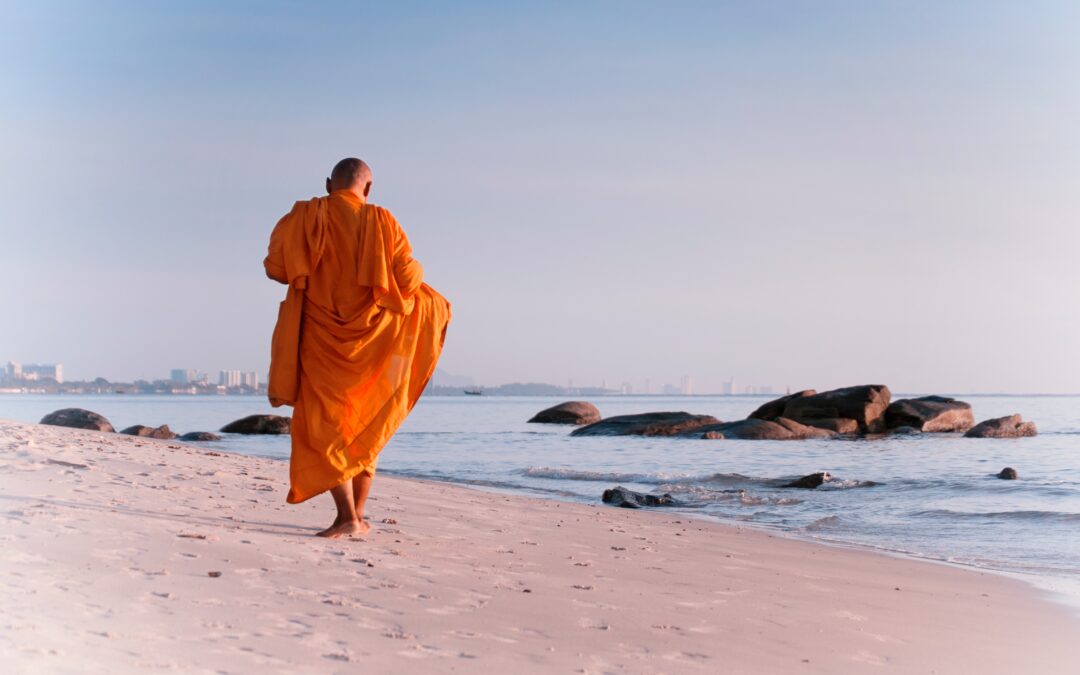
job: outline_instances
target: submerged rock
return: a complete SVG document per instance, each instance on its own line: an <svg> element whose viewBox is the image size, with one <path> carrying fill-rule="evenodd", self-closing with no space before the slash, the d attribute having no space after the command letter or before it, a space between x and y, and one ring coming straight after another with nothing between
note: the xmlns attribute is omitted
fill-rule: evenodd
<svg viewBox="0 0 1080 675"><path fill-rule="evenodd" d="M567 424L578 425L590 424L598 421L602 418L596 406L588 402L568 401L541 411L528 420L528 423Z"/></svg>
<svg viewBox="0 0 1080 675"><path fill-rule="evenodd" d="M100 414L80 408L66 408L49 413L41 419L40 424L108 432L115 432L114 428L108 420Z"/></svg>
<svg viewBox="0 0 1080 675"><path fill-rule="evenodd" d="M890 403L891 393L886 385L859 385L791 399L786 404L782 416L807 425L812 420L821 420L843 418L855 420L861 433L874 433L882 431L885 427L884 414Z"/></svg>
<svg viewBox="0 0 1080 675"><path fill-rule="evenodd" d="M168 440L174 439L178 436L166 425L162 425L158 427L154 428L142 425L134 425L120 431L121 434Z"/></svg>
<svg viewBox="0 0 1080 675"><path fill-rule="evenodd" d="M891 403L885 411L885 423L888 428L908 426L924 432L965 432L975 424L970 404L947 397L935 396L927 396L919 398L898 400Z"/></svg>
<svg viewBox="0 0 1080 675"><path fill-rule="evenodd" d="M644 506L669 506L677 503L669 493L659 496L639 493L617 485L617 487L605 490L602 496L602 502L616 506L626 508L640 508Z"/></svg>
<svg viewBox="0 0 1080 675"><path fill-rule="evenodd" d="M836 435L835 432L806 425L781 417L774 421L759 419L750 419L706 425L680 434L685 437L712 439L767 440L802 440L814 438L830 438Z"/></svg>
<svg viewBox="0 0 1080 675"><path fill-rule="evenodd" d="M827 418L825 419L807 419L805 422L806 425L846 435L859 433L859 424L855 420L848 418Z"/></svg>
<svg viewBox="0 0 1080 675"><path fill-rule="evenodd" d="M830 481L832 477L828 472L816 472L818 473L809 474L789 483L779 486L785 488L815 489L824 483Z"/></svg>
<svg viewBox="0 0 1080 675"><path fill-rule="evenodd" d="M684 412L658 412L610 417L574 430L571 435L576 436L608 436L631 435L654 436L673 436L700 427L711 424L718 424L720 420L708 415L695 415Z"/></svg>
<svg viewBox="0 0 1080 675"><path fill-rule="evenodd" d="M209 432L198 431L196 432L189 432L179 436L178 440L189 442L217 441L222 439L216 434Z"/></svg>
<svg viewBox="0 0 1080 675"><path fill-rule="evenodd" d="M1018 479L1018 473L1014 468L1010 467L1004 467L996 476L997 478L1005 480L1014 480Z"/></svg>
<svg viewBox="0 0 1080 675"><path fill-rule="evenodd" d="M784 396L766 403L758 408L748 416L748 419L755 419L774 420L779 417L783 416L785 408L790 401L800 398L816 395L816 390L808 389Z"/></svg>
<svg viewBox="0 0 1080 675"><path fill-rule="evenodd" d="M252 415L232 422L221 428L222 432L227 433L250 434L264 434L277 435L290 433L290 418L276 415Z"/></svg>
<svg viewBox="0 0 1080 675"><path fill-rule="evenodd" d="M899 426L888 430L890 435L919 435L922 433L920 430L910 426Z"/></svg>
<svg viewBox="0 0 1080 675"><path fill-rule="evenodd" d="M1019 414L1009 416L987 420L979 423L966 432L963 436L973 438L1015 438L1037 436L1036 425L1031 421L1025 422Z"/></svg>

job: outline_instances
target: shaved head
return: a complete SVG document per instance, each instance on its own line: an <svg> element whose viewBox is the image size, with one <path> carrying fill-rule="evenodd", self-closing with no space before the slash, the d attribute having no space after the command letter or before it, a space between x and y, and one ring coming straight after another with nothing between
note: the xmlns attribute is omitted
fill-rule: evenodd
<svg viewBox="0 0 1080 675"><path fill-rule="evenodd" d="M370 167L364 162L357 158L347 158L338 162L333 168L330 176L327 180L327 191L332 192L336 190L350 190L363 197L367 198L372 182L372 173Z"/></svg>

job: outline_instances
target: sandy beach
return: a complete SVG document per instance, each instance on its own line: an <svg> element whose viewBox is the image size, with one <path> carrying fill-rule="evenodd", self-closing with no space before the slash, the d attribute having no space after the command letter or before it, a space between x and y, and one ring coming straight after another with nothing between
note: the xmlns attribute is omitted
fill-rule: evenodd
<svg viewBox="0 0 1080 675"><path fill-rule="evenodd" d="M775 537L767 533L678 517L660 511L635 511L490 493L445 484L380 476L368 508L373 531L362 539L329 541L311 536L333 517L328 497L287 506L287 464L165 441L0 421L0 481L3 503L0 656L7 672L280 672L751 673L1072 673L1080 657L1080 621L1021 582L988 573Z"/></svg>

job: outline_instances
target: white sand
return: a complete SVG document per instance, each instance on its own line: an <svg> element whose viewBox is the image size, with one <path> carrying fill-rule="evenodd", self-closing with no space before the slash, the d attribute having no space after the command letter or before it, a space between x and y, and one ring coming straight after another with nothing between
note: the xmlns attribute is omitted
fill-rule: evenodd
<svg viewBox="0 0 1080 675"><path fill-rule="evenodd" d="M2 520L0 656L3 672L340 672L389 673L466 672L505 673L1076 673L1080 663L1080 622L1024 584L992 574L773 537L765 533L695 521L660 511L643 512L492 494L449 485L379 476L368 508L374 529L364 540L328 541L310 536L333 518L328 496L288 507L285 463L208 451L179 443L0 421L0 483Z"/></svg>

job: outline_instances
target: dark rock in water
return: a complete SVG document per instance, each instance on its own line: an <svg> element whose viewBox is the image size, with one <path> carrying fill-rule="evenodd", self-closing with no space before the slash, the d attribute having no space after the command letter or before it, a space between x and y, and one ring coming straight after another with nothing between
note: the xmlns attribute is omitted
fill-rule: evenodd
<svg viewBox="0 0 1080 675"><path fill-rule="evenodd" d="M789 483L779 486L783 488L791 488L814 489L826 482L830 481L832 477L828 472L816 472L818 473L809 474Z"/></svg>
<svg viewBox="0 0 1080 675"><path fill-rule="evenodd" d="M666 494L658 496L639 493L620 486L605 490L602 496L602 502L616 506L626 508L640 508L644 506L669 506L677 503L670 494Z"/></svg>
<svg viewBox="0 0 1080 675"><path fill-rule="evenodd" d="M802 440L814 438L830 438L837 435L833 432L806 425L781 417L774 421L759 419L749 419L723 423L711 424L679 434L685 437L712 439L765 440Z"/></svg>
<svg viewBox="0 0 1080 675"><path fill-rule="evenodd" d="M574 430L571 435L576 436L608 436L631 435L654 436L673 436L700 427L711 424L718 424L720 420L708 415L694 415L684 412L658 412L610 417Z"/></svg>
<svg viewBox="0 0 1080 675"><path fill-rule="evenodd" d="M973 438L1015 438L1037 436L1036 425L1032 422L1024 422L1018 413L1010 416L992 419L981 422L966 432L963 436Z"/></svg>
<svg viewBox="0 0 1080 675"><path fill-rule="evenodd" d="M93 430L105 432L115 432L114 428L106 418L94 412L78 408L68 408L55 411L44 416L39 423L47 425Z"/></svg>
<svg viewBox="0 0 1080 675"><path fill-rule="evenodd" d="M913 399L903 399L892 402L885 411L885 424L889 429L907 425L923 432L965 432L975 424L970 404L947 397L935 396L927 396Z"/></svg>
<svg viewBox="0 0 1080 675"><path fill-rule="evenodd" d="M290 434L290 418L276 415L252 415L228 424L221 429L222 432L244 434Z"/></svg>
<svg viewBox="0 0 1080 675"><path fill-rule="evenodd" d="M855 434L859 432L859 424L855 420L848 418L828 418L824 419L806 419L805 425L834 432L838 434Z"/></svg>
<svg viewBox="0 0 1080 675"><path fill-rule="evenodd" d="M768 402L758 408L748 416L748 419L755 419L774 420L779 417L783 416L785 408L789 402L795 399L816 395L816 390L810 389L790 394Z"/></svg>
<svg viewBox="0 0 1080 675"><path fill-rule="evenodd" d="M884 414L890 402L891 394L887 386L881 385L862 385L828 391L809 396L794 398L786 403L783 416L804 424L812 420L847 418L855 420L861 433L876 433L885 429Z"/></svg>
<svg viewBox="0 0 1080 675"><path fill-rule="evenodd" d="M1014 468L1010 467L1004 467L996 476L997 478L1005 480L1014 480L1018 479L1018 473Z"/></svg>
<svg viewBox="0 0 1080 675"><path fill-rule="evenodd" d="M120 431L121 434L168 440L175 439L177 436L166 424L155 428L142 425L134 425Z"/></svg>
<svg viewBox="0 0 1080 675"><path fill-rule="evenodd" d="M890 435L918 435L922 433L920 430L910 426L897 426L899 427L892 428L888 430Z"/></svg>
<svg viewBox="0 0 1080 675"><path fill-rule="evenodd" d="M214 433L198 431L199 432L189 432L179 436L178 440L189 442L193 442L216 441L221 440L221 437Z"/></svg>
<svg viewBox="0 0 1080 675"><path fill-rule="evenodd" d="M527 423L540 423L581 425L594 423L601 419L600 413L596 406L588 402L568 401L541 411L531 418Z"/></svg>

